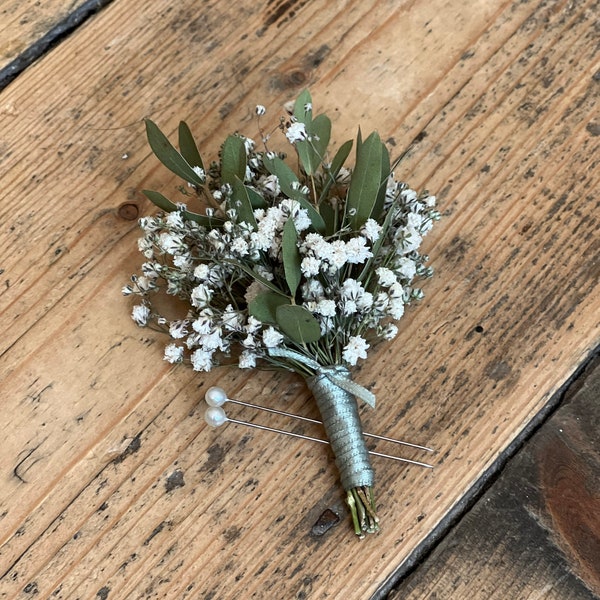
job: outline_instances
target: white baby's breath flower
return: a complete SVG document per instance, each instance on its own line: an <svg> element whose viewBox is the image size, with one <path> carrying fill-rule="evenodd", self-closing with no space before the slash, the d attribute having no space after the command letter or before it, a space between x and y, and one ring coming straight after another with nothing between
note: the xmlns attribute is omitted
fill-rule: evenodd
<svg viewBox="0 0 600 600"><path fill-rule="evenodd" d="M256 368L256 359L257 357L255 353L248 350L244 350L241 354L239 358L238 366L242 369L251 368Z"/></svg>
<svg viewBox="0 0 600 600"><path fill-rule="evenodd" d="M201 345L203 350L208 351L213 351L217 349L222 349L222 337L221 339L222 332L220 328L217 328L209 333L202 336L200 340Z"/></svg>
<svg viewBox="0 0 600 600"><path fill-rule="evenodd" d="M373 256L371 250L366 246L367 238L360 236L352 238L346 242L345 248L346 254L346 261L350 264L360 264L365 262L369 258Z"/></svg>
<svg viewBox="0 0 600 600"><path fill-rule="evenodd" d="M308 256L303 258L300 266L302 274L307 278L313 277L319 274L321 266L321 261L313 256Z"/></svg>
<svg viewBox="0 0 600 600"><path fill-rule="evenodd" d="M154 255L154 245L152 241L147 238L143 237L138 239L138 248L141 253L147 258L152 259Z"/></svg>
<svg viewBox="0 0 600 600"><path fill-rule="evenodd" d="M240 238L235 238L231 244L230 248L233 253L241 257L246 256L249 252L249 245L244 239Z"/></svg>
<svg viewBox="0 0 600 600"><path fill-rule="evenodd" d="M266 177L259 182L262 189L269 195L273 197L277 197L281 191L279 180L276 175L270 175Z"/></svg>
<svg viewBox="0 0 600 600"><path fill-rule="evenodd" d="M342 357L349 365L354 366L357 364L358 359L367 359L367 350L370 346L362 336L350 336L348 342L343 350Z"/></svg>
<svg viewBox="0 0 600 600"><path fill-rule="evenodd" d="M206 285L201 283L197 286L193 288L190 298L192 306L200 308L207 306L210 302L212 298L213 294L213 290Z"/></svg>
<svg viewBox="0 0 600 600"><path fill-rule="evenodd" d="M162 251L168 254L174 254L182 248L183 243L179 235L167 232L164 232L159 235L158 244Z"/></svg>
<svg viewBox="0 0 600 600"><path fill-rule="evenodd" d="M205 335L212 329L213 325L213 317L212 310L206 309L201 311L197 318L192 322L192 329L199 334Z"/></svg>
<svg viewBox="0 0 600 600"><path fill-rule="evenodd" d="M199 371L205 371L207 372L211 370L213 365L212 362L212 352L207 352L201 349L196 349L191 355L191 359L192 365L194 370Z"/></svg>
<svg viewBox="0 0 600 600"><path fill-rule="evenodd" d="M195 166L192 168L195 173L201 180L205 180L206 174L205 176L205 171L199 166Z"/></svg>
<svg viewBox="0 0 600 600"><path fill-rule="evenodd" d="M365 291L360 282L352 278L348 278L343 282L341 290L341 294L343 299L357 300L363 295Z"/></svg>
<svg viewBox="0 0 600 600"><path fill-rule="evenodd" d="M171 211L167 216L165 220L167 225L174 228L183 228L184 224L182 216L179 211Z"/></svg>
<svg viewBox="0 0 600 600"><path fill-rule="evenodd" d="M184 348L173 343L166 346L164 352L164 359L168 362L173 364L182 362L183 356Z"/></svg>
<svg viewBox="0 0 600 600"><path fill-rule="evenodd" d="M193 273L194 277L200 280L206 280L210 272L209 266L206 263L202 263L195 268Z"/></svg>
<svg viewBox="0 0 600 600"><path fill-rule="evenodd" d="M410 281L415 277L416 273L416 265L415 261L407 257L401 257L396 263L395 270L404 278Z"/></svg>
<svg viewBox="0 0 600 600"><path fill-rule="evenodd" d="M189 322L186 320L178 320L170 323L169 328L169 333L172 339L181 339L185 337L188 333L188 328Z"/></svg>
<svg viewBox="0 0 600 600"><path fill-rule="evenodd" d="M244 331L251 333L256 333L262 326L262 322L257 319L254 316L250 315L247 320L247 322L244 327Z"/></svg>
<svg viewBox="0 0 600 600"><path fill-rule="evenodd" d="M331 253L328 259L334 271L335 270L339 270L346 264L347 260L347 256L346 245L344 241L340 240L335 240L328 245L331 247Z"/></svg>
<svg viewBox="0 0 600 600"><path fill-rule="evenodd" d="M398 320L403 316L404 312L404 302L400 299L392 299L388 308L388 314L394 319Z"/></svg>
<svg viewBox="0 0 600 600"><path fill-rule="evenodd" d="M283 336L271 326L264 331L262 337L264 346L270 348L274 348L280 345L283 340Z"/></svg>
<svg viewBox="0 0 600 600"><path fill-rule="evenodd" d="M395 338L398 333L398 328L395 324L391 323L389 323L385 325L385 326L382 333L384 339L386 340L390 340Z"/></svg>
<svg viewBox="0 0 600 600"><path fill-rule="evenodd" d="M334 300L328 299L323 298L317 302L315 312L325 317L336 317L336 304Z"/></svg>
<svg viewBox="0 0 600 600"><path fill-rule="evenodd" d="M381 233L382 227L373 219L369 218L365 223L361 231L366 238L373 243L377 241Z"/></svg>
<svg viewBox="0 0 600 600"><path fill-rule="evenodd" d="M388 287L392 285L397 282L396 276L392 270L388 268L384 267L379 267L376 271L377 276L379 284L384 287Z"/></svg>
<svg viewBox="0 0 600 600"><path fill-rule="evenodd" d="M285 134L290 143L294 144L295 142L306 140L308 136L306 129L305 124L300 122L295 122L290 125L287 129Z"/></svg>
<svg viewBox="0 0 600 600"><path fill-rule="evenodd" d="M150 309L144 305L135 305L132 310L132 318L139 326L143 326L147 325L148 320L151 313Z"/></svg>

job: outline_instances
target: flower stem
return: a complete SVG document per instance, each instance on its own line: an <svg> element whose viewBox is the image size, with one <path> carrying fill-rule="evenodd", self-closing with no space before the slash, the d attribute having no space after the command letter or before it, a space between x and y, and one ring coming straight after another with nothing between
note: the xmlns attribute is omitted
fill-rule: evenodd
<svg viewBox="0 0 600 600"><path fill-rule="evenodd" d="M365 537L365 533L375 533L379 531L379 519L376 514L376 510L373 491L371 487L361 486L362 487L353 488L347 491L347 503L350 509L355 533L362 539Z"/></svg>

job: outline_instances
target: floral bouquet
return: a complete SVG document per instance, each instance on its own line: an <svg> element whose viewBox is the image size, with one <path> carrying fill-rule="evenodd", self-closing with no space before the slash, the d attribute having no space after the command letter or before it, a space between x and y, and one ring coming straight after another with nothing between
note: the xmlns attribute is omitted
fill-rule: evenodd
<svg viewBox="0 0 600 600"><path fill-rule="evenodd" d="M187 124L180 122L178 151L151 120L145 121L149 143L159 160L188 184L180 189L186 200L200 200L205 208L193 213L186 202L174 203L155 190L143 193L164 212L139 220L144 233L138 246L147 261L122 292L141 296L141 304L134 306L132 316L139 326L155 324L171 336L163 357L171 363L190 363L195 371L208 371L218 364L235 364L244 370L263 365L293 371L304 377L316 400L346 493L356 534L379 530L373 493L374 474L362 433L357 398L374 407L374 394L352 381L351 370L377 341L394 339L407 303L422 296L412 279L432 275L425 256L417 252L423 238L439 215L435 210L435 197L417 193L394 178L388 151L377 133L342 144L332 157L328 151L332 123L324 113L314 116L310 92L303 91L288 114L278 124L298 158L295 170L285 162L286 154L269 150L269 138L260 128L264 107L256 106L263 151L251 139L238 134L228 136L221 148L219 161L205 166ZM151 298L161 289L187 303L187 312L172 320L157 313ZM344 167L354 144L356 157L353 169Z"/></svg>

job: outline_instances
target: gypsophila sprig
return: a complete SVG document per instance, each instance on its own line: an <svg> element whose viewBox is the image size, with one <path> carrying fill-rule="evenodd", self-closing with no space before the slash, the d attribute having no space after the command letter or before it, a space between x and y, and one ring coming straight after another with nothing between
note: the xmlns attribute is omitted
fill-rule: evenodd
<svg viewBox="0 0 600 600"><path fill-rule="evenodd" d="M291 370L304 376L317 401L347 492L356 534L379 530L372 491L373 473L362 438L355 397L374 405L372 394L351 380L350 368L358 364L379 341L394 339L406 305L423 294L414 284L415 279L432 275L425 256L418 252L423 238L438 217L434 196L412 190L391 172L389 153L376 132L342 144L333 156L328 149L332 123L325 114L313 115L313 102L308 90L297 98L290 118L281 120L282 142L297 155L297 171L285 161L286 153L269 149L258 150L253 140L236 133L223 142L218 160L205 165L187 124L180 123L178 151L151 120L145 123L150 146L161 162L187 183L186 202L173 202L155 190L143 192L163 212L139 220L143 235L137 244L145 259L140 271L122 291L141 299L132 309L132 319L140 326L156 325L169 335L163 358L170 363L189 363L195 371L209 371L219 364L234 364L246 370L262 365ZM184 314L159 314L152 301L159 292L176 297L188 305ZM349 412L345 423L334 417L340 409ZM267 113L264 105L255 106L258 120ZM204 209L192 211L187 204L199 200ZM354 166L344 166L355 146ZM271 137L260 130L261 139L265 146Z"/></svg>

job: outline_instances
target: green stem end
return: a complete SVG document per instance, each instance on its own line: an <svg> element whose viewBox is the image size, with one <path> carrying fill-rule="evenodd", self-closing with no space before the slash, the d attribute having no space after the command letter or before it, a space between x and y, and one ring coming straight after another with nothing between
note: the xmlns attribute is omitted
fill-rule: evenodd
<svg viewBox="0 0 600 600"><path fill-rule="evenodd" d="M366 533L377 533L379 530L379 518L377 517L374 496L372 488L367 486L362 486L348 490L346 500L350 510L355 533L362 539L364 538Z"/></svg>

